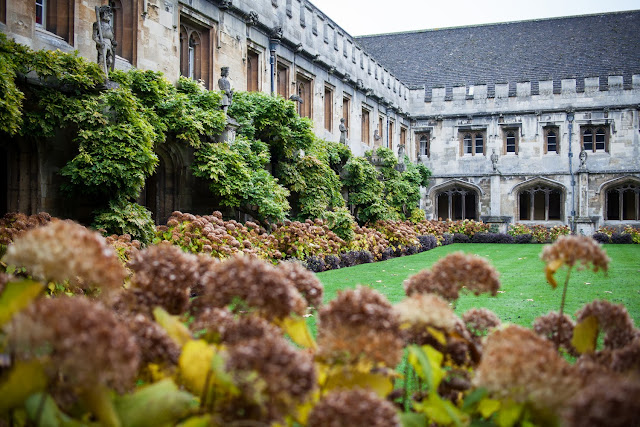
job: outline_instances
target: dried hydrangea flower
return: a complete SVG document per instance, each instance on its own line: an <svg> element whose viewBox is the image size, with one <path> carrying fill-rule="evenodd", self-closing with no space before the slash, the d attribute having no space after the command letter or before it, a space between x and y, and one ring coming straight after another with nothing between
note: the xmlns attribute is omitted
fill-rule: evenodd
<svg viewBox="0 0 640 427"><path fill-rule="evenodd" d="M400 323L397 315L386 298L377 291L359 285L356 289L339 292L337 297L319 310L318 331L318 357L329 363L355 363L362 359L392 367L398 364L402 356L403 342L400 331Z"/></svg>
<svg viewBox="0 0 640 427"><path fill-rule="evenodd" d="M616 349L621 348L628 344L635 338L637 331L634 327L633 321L630 316L625 306L621 304L614 304L605 300L596 300L586 305L576 313L577 322L580 323L590 316L595 316L598 320L598 325L600 329L606 332L604 339L604 346L608 349Z"/></svg>
<svg viewBox="0 0 640 427"><path fill-rule="evenodd" d="M70 284L86 290L93 290L98 287L103 291L107 291L120 288L127 274L115 251L100 234L71 221L53 221L47 225L29 230L19 237L8 248L4 260L7 264L25 267L28 272L38 279L50 281L63 282L68 279Z"/></svg>
<svg viewBox="0 0 640 427"><path fill-rule="evenodd" d="M262 318L252 315L235 316L232 312L225 308L207 308L197 316L195 320L190 326L191 331L210 342L217 343L224 343L230 345L235 344L243 340L254 339L262 339L269 336L282 336L281 330L273 324Z"/></svg>
<svg viewBox="0 0 640 427"><path fill-rule="evenodd" d="M205 286L202 280L206 273L213 271L215 265L221 261L217 258L215 258L210 255L206 253L202 253L197 255L198 267L198 273L197 275L198 279L195 284L191 288L191 295L202 295L204 291Z"/></svg>
<svg viewBox="0 0 640 427"><path fill-rule="evenodd" d="M301 315L306 311L306 303L291 281L280 271L268 263L251 256L237 255L229 259L215 265L211 271L201 278L205 285L203 295L193 301L194 312L198 312L208 307L216 307L221 308L239 300L248 308L256 310L258 314L269 320L282 319L293 313Z"/></svg>
<svg viewBox="0 0 640 427"><path fill-rule="evenodd" d="M141 352L141 364L145 365L151 363L163 365L177 365L180 354L180 349L163 328L142 314L137 314L123 318L123 321L131 332L139 347Z"/></svg>
<svg viewBox="0 0 640 427"><path fill-rule="evenodd" d="M591 378L587 386L574 395L562 413L566 426L575 427L589 426L598 427L624 427L638 425L638 415L640 411L640 382L637 378L624 378L617 376L610 376L601 375Z"/></svg>
<svg viewBox="0 0 640 427"><path fill-rule="evenodd" d="M558 312L551 312L546 315L535 318L533 325L533 330L539 335L546 338L557 345L559 348L563 348L570 354L574 356L578 354L571 342L573 337L573 331L576 323L567 315L563 314L561 318Z"/></svg>
<svg viewBox="0 0 640 427"><path fill-rule="evenodd" d="M501 329L497 329L487 336L483 350L483 356L472 381L474 386L486 388L492 397L503 399L511 399L520 403L530 403L536 410L557 412L579 388L582 380L577 376L575 371L558 353L551 342L541 337L531 330L515 325L511 325Z"/></svg>
<svg viewBox="0 0 640 427"><path fill-rule="evenodd" d="M468 331L475 337L480 337L484 336L492 329L501 325L501 321L495 313L486 308L471 308L463 314L462 319Z"/></svg>
<svg viewBox="0 0 640 427"><path fill-rule="evenodd" d="M316 374L312 355L306 352L297 351L281 336L269 335L258 339L242 340L235 344L228 347L228 356L226 366L227 371L233 375L234 381L242 393L243 398L247 404L245 415L250 419L255 419L263 421L280 421L298 405L306 399L314 388L316 383Z"/></svg>
<svg viewBox="0 0 640 427"><path fill-rule="evenodd" d="M573 266L579 263L579 267L585 268L590 265L595 273L601 269L607 271L610 260L602 248L600 244L590 237L584 236L561 236L551 245L545 246L541 255L541 258L546 264L545 270L548 282L555 288L556 284L553 274L563 265Z"/></svg>
<svg viewBox="0 0 640 427"><path fill-rule="evenodd" d="M293 282L295 286L305 299L310 306L317 308L322 305L323 291L323 285L314 274L299 264L294 262L281 262L277 268L284 273L287 278Z"/></svg>
<svg viewBox="0 0 640 427"><path fill-rule="evenodd" d="M431 270L425 269L411 276L402 283L407 296L411 296L418 293L427 293L436 294L450 301L456 300L459 296L459 289L456 283L436 281Z"/></svg>
<svg viewBox="0 0 640 427"><path fill-rule="evenodd" d="M161 306L171 314L183 314L189 306L190 288L195 284L198 277L198 261L196 256L182 251L179 247L164 242L157 245L150 246L140 252L129 262L128 266L134 273L131 279L131 291L135 296L138 309L142 312L148 314L157 306Z"/></svg>
<svg viewBox="0 0 640 427"><path fill-rule="evenodd" d="M392 427L401 425L397 411L392 403L378 397L374 392L360 389L333 391L321 399L310 412L307 425L311 427L342 426Z"/></svg>
<svg viewBox="0 0 640 427"><path fill-rule="evenodd" d="M127 327L120 322L113 312L104 307L101 303L81 297L62 297L51 299L45 298L37 300L24 310L15 315L7 327L10 349L19 359L27 359L38 358L43 361L52 379L62 374L66 381L81 388L103 385L122 392L130 387L137 372L140 359L140 351L135 339Z"/></svg>
<svg viewBox="0 0 640 427"><path fill-rule="evenodd" d="M486 259L470 254L465 254L461 252L454 252L441 259L434 263L431 269L433 280L441 287L451 286L460 289L463 287L477 295L481 293L489 293L495 296L500 287L499 276L498 272L489 263Z"/></svg>
<svg viewBox="0 0 640 427"><path fill-rule="evenodd" d="M456 330L456 325L459 319L447 302L436 294L422 294L418 293L406 298L402 301L394 306L394 310L397 314L401 325L409 342L422 345L432 340L428 327L435 328L442 332L450 333Z"/></svg>

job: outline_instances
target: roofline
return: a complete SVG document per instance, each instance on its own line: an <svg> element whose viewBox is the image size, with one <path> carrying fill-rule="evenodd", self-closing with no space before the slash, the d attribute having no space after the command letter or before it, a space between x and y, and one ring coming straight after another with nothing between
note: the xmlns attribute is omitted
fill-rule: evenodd
<svg viewBox="0 0 640 427"><path fill-rule="evenodd" d="M549 21L567 19L583 18L607 15L615 15L629 13L640 12L640 9L628 9L630 10L625 10L610 12L602 12L589 14L579 15L562 16L554 17L533 19L501 22L457 26L405 31L388 33L368 34L369 35L351 36L356 39L370 37L377 37L409 34L428 33L446 30L453 30L470 28L487 27L503 25L518 24L534 22Z"/></svg>

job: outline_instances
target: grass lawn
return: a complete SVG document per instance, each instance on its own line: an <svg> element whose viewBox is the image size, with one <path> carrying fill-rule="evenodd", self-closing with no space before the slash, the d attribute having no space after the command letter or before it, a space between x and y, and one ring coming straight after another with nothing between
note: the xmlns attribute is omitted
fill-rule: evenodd
<svg viewBox="0 0 640 427"><path fill-rule="evenodd" d="M544 264L539 258L544 245L530 244L453 244L411 256L320 273L316 275L324 285L324 303L334 299L340 290L353 288L358 284L366 285L383 293L391 303L397 303L405 297L402 282L408 277L430 266L439 259L454 251L477 254L488 259L500 273L501 286L500 293L495 297L462 293L456 304L456 312L460 315L472 307L485 307L496 313L503 321L530 327L536 317L559 309L566 269L559 270L555 275L559 285L555 290L546 282L543 270ZM609 272L572 271L567 294L565 312L573 316L583 305L596 299L603 299L624 304L638 326L640 319L640 245L603 245L611 260ZM312 329L315 334L315 316L308 319Z"/></svg>

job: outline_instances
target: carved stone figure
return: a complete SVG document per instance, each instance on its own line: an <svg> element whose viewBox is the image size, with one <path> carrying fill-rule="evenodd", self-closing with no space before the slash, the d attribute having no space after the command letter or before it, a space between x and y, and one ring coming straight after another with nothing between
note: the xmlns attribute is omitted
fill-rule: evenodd
<svg viewBox="0 0 640 427"><path fill-rule="evenodd" d="M340 122L339 128L340 134L340 143L347 145L347 129L345 125L345 119L341 117Z"/></svg>
<svg viewBox="0 0 640 427"><path fill-rule="evenodd" d="M95 42L98 53L97 58L97 62L107 76L110 70L114 70L115 58L115 49L117 45L114 34L112 22L113 13L110 6L96 7L96 17L97 21L93 23L93 33L92 37Z"/></svg>
<svg viewBox="0 0 640 427"><path fill-rule="evenodd" d="M403 145L399 145L398 150L398 163L400 164L404 164L405 148L405 146Z"/></svg>
<svg viewBox="0 0 640 427"><path fill-rule="evenodd" d="M382 139L382 137L379 132L377 128L376 130L375 128L373 137L376 142Z"/></svg>
<svg viewBox="0 0 640 427"><path fill-rule="evenodd" d="M499 156L498 155L495 150L494 148L492 151L492 156L491 154L490 159L492 163L493 171L496 172L497 172L497 164Z"/></svg>
<svg viewBox="0 0 640 427"><path fill-rule="evenodd" d="M229 67L221 67L221 77L218 82L219 89L223 91L222 99L221 104L223 111L226 113L229 106L231 105L233 96L233 91L231 81L228 77L229 73Z"/></svg>
<svg viewBox="0 0 640 427"><path fill-rule="evenodd" d="M586 164L587 158L588 156L586 151L584 150L582 150L579 154L580 165L580 169L586 169Z"/></svg>

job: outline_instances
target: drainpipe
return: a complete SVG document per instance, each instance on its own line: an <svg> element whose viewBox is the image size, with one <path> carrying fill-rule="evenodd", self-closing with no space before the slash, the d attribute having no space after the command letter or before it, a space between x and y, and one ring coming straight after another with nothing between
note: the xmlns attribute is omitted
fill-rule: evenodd
<svg viewBox="0 0 640 427"><path fill-rule="evenodd" d="M270 90L272 97L275 92L275 69L276 55L276 51L278 40L272 39L270 41L270 72L271 76L270 83Z"/></svg>
<svg viewBox="0 0 640 427"><path fill-rule="evenodd" d="M567 117L569 129L569 150L568 154L569 160L569 170L571 182L571 216L570 223L571 233L575 235L575 217L576 213L575 208L575 186L576 184L574 174L573 175L572 162L573 155L572 148L572 134L574 115L573 111L569 110L567 113Z"/></svg>

